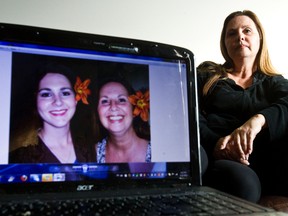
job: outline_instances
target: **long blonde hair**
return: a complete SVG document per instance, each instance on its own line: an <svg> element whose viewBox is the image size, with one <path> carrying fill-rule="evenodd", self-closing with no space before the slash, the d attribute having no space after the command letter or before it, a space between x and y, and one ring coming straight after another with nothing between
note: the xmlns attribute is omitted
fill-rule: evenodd
<svg viewBox="0 0 288 216"><path fill-rule="evenodd" d="M259 34L260 38L260 47L257 55L255 60L254 67L259 71L267 75L272 76L279 74L272 64L269 54L266 41L266 37L264 29L259 19L256 14L248 10L238 11L234 12L227 16L224 22L221 35L220 42L220 46L221 52L225 60L225 62L223 65L214 63L209 61L201 63L197 68L200 72L203 71L210 71L216 73L205 85L203 90L203 94L206 95L208 94L209 90L217 80L221 77L227 77L227 73L232 72L234 65L233 61L228 54L227 49L225 45L225 39L227 28L228 23L234 18L238 16L247 16L252 19L255 24Z"/></svg>

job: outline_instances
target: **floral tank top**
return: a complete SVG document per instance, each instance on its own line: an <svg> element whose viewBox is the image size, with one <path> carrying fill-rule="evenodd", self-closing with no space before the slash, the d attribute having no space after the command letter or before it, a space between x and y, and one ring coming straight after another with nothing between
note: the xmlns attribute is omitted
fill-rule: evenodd
<svg viewBox="0 0 288 216"><path fill-rule="evenodd" d="M107 138L104 138L102 141L97 143L97 146L96 151L97 155L96 157L97 163L105 163L106 150ZM145 160L145 162L151 162L151 144L149 141L147 148Z"/></svg>

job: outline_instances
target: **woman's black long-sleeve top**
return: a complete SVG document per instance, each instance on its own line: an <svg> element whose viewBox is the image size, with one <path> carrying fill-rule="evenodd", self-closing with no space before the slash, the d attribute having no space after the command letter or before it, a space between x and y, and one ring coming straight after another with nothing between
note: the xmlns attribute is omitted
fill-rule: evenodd
<svg viewBox="0 0 288 216"><path fill-rule="evenodd" d="M200 124L200 142L207 152L208 156L211 157L215 146L219 138L227 135L240 126L255 114L261 114L265 116L267 127L266 131L260 133L266 133L266 136L257 136L254 141L254 143L259 139L263 142L269 143L273 141L281 140L287 134L288 122L288 80L281 75L271 76L266 75L260 72L255 72L253 76L253 83L249 88L245 89L239 86L230 78L221 78L212 86L207 95L203 96L203 88L205 84L214 73L212 72L197 72L198 79L199 116Z"/></svg>

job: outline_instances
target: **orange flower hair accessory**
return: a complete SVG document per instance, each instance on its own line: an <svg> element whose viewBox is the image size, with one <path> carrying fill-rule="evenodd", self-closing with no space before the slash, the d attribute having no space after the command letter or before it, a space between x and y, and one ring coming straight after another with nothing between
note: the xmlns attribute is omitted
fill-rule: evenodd
<svg viewBox="0 0 288 216"><path fill-rule="evenodd" d="M128 99L129 99L130 103L134 106L133 115L134 117L140 115L141 119L146 122L148 121L149 117L149 110L150 106L149 102L150 102L149 96L150 96L148 89L144 94L140 91L137 91L136 94L132 95L130 95Z"/></svg>
<svg viewBox="0 0 288 216"><path fill-rule="evenodd" d="M90 83L90 79L86 79L86 80L82 82L80 78L81 77L77 77L76 84L75 82L74 89L76 93L76 101L82 100L83 103L88 105L89 104L87 100L89 94L90 95L91 93L90 89L88 89L88 87Z"/></svg>

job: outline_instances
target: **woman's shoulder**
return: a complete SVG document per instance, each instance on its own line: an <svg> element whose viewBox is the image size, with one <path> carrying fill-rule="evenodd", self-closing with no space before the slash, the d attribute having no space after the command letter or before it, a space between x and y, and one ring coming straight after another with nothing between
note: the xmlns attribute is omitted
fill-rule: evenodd
<svg viewBox="0 0 288 216"><path fill-rule="evenodd" d="M97 143L96 144L95 146L96 150L96 159L97 163L105 163L106 148L107 138L105 138L103 139Z"/></svg>
<svg viewBox="0 0 288 216"><path fill-rule="evenodd" d="M9 163L25 163L34 162L31 160L37 160L37 158L41 157L42 153L43 155L43 150L41 146L41 144L30 144L32 145L28 145L20 147L14 150L9 153Z"/></svg>
<svg viewBox="0 0 288 216"><path fill-rule="evenodd" d="M210 67L215 67L219 66L219 64L215 62L211 61L204 61L198 65L197 69L202 69L205 68L203 69Z"/></svg>
<svg viewBox="0 0 288 216"><path fill-rule="evenodd" d="M146 153L145 162L151 162L151 143L149 140L148 143Z"/></svg>
<svg viewBox="0 0 288 216"><path fill-rule="evenodd" d="M96 144L96 148L97 156L99 155L103 155L105 153L107 141L107 138L105 138L103 139Z"/></svg>
<svg viewBox="0 0 288 216"><path fill-rule="evenodd" d="M254 76L254 79L255 77L257 81L258 80L266 81L272 84L283 83L288 83L288 79L281 74L269 75L266 74L260 71L257 71Z"/></svg>
<svg viewBox="0 0 288 216"><path fill-rule="evenodd" d="M205 61L198 65L197 70L197 76L199 77L206 78L204 77L208 78L215 75L217 73L223 74L221 73L223 73L225 69L224 68L221 64L216 63L212 61Z"/></svg>
<svg viewBox="0 0 288 216"><path fill-rule="evenodd" d="M103 139L99 141L96 143L96 147L99 148L106 146L107 140L107 138L103 138Z"/></svg>
<svg viewBox="0 0 288 216"><path fill-rule="evenodd" d="M215 62L211 61L205 61L201 63L197 66L197 71L200 72L217 72L219 70L223 70L223 68L224 68L222 64L219 64Z"/></svg>

